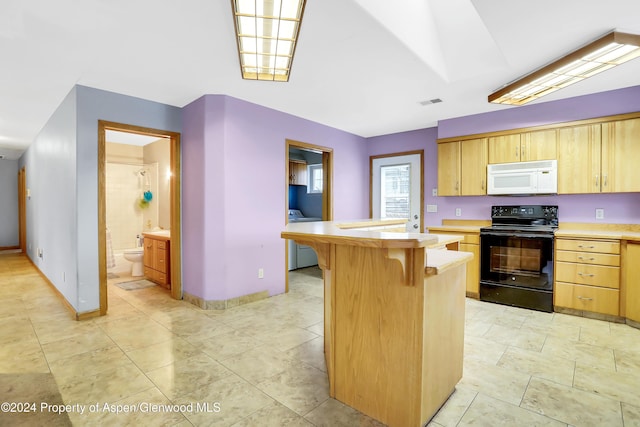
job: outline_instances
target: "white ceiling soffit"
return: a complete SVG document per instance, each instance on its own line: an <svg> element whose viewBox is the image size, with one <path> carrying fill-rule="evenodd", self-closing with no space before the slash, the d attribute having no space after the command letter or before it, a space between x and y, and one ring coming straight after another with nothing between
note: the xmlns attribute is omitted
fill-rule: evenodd
<svg viewBox="0 0 640 427"><path fill-rule="evenodd" d="M143 146L159 140L160 138L156 136L142 135L133 133L110 130L105 130L105 138L106 142L111 143L115 143L128 145Z"/></svg>

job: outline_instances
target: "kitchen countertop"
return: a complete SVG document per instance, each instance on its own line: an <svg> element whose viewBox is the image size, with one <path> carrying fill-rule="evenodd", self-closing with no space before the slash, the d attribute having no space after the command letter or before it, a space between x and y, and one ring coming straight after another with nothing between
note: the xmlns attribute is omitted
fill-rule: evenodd
<svg viewBox="0 0 640 427"><path fill-rule="evenodd" d="M620 230L594 230L564 229L560 228L555 233L555 237L576 238L605 239L636 241L640 241L640 232Z"/></svg>
<svg viewBox="0 0 640 427"><path fill-rule="evenodd" d="M440 225L438 226L430 226L424 227L429 231L443 231L452 232L473 233L479 233L482 226L473 226L451 225Z"/></svg>

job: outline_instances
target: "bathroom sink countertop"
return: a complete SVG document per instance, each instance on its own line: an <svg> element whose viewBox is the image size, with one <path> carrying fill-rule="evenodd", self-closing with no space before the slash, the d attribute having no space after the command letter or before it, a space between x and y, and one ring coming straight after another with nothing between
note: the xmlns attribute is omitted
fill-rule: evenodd
<svg viewBox="0 0 640 427"><path fill-rule="evenodd" d="M170 234L170 230L159 230L157 231L147 231L142 233L144 237L161 240L170 240L171 236Z"/></svg>

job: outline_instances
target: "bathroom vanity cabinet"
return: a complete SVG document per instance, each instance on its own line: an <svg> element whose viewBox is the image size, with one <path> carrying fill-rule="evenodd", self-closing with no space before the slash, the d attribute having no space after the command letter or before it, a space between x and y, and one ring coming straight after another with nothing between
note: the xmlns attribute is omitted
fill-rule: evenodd
<svg viewBox="0 0 640 427"><path fill-rule="evenodd" d="M147 279L169 289L171 288L170 283L170 237L164 235L159 233L143 233L144 239L144 273Z"/></svg>

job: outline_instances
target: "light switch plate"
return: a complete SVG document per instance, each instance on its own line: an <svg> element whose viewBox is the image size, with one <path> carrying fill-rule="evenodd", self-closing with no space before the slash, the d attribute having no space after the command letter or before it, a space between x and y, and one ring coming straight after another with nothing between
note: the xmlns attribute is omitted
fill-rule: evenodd
<svg viewBox="0 0 640 427"><path fill-rule="evenodd" d="M604 209L602 208L598 208L596 209L595 210L595 218L598 219L604 219Z"/></svg>
<svg viewBox="0 0 640 427"><path fill-rule="evenodd" d="M427 204L427 212L429 212L433 213L437 212L437 205L433 204Z"/></svg>

